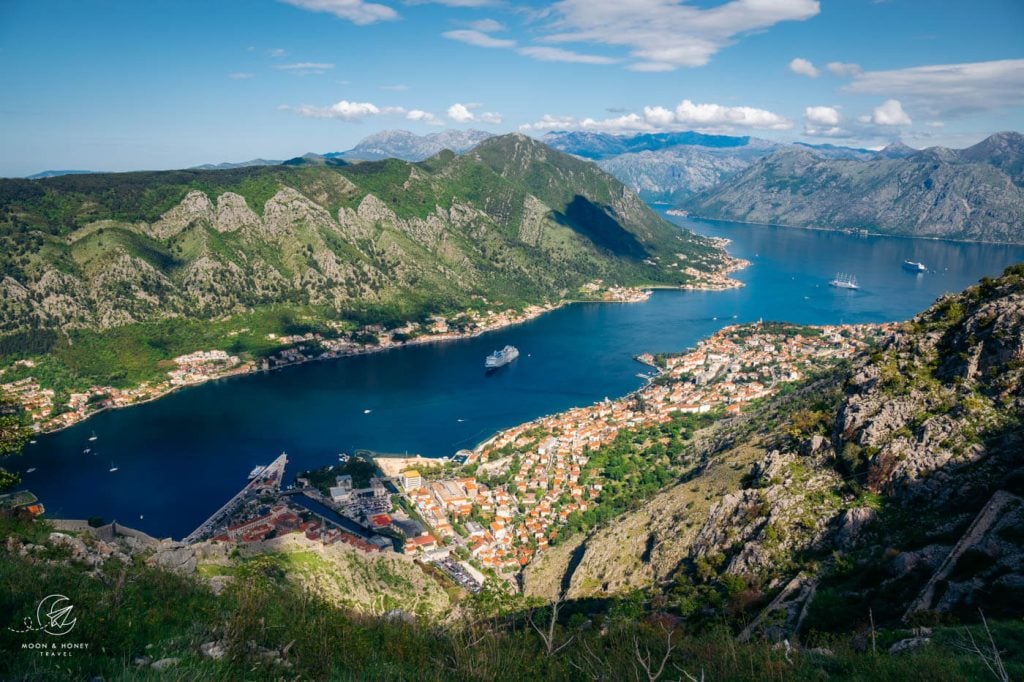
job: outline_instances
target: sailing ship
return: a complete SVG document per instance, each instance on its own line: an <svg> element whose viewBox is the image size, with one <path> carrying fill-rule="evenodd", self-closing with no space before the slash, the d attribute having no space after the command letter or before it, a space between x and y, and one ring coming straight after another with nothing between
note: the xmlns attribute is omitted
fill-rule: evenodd
<svg viewBox="0 0 1024 682"><path fill-rule="evenodd" d="M856 290L860 288L856 276L843 273L837 273L836 278L829 282L830 286L838 288Z"/></svg>

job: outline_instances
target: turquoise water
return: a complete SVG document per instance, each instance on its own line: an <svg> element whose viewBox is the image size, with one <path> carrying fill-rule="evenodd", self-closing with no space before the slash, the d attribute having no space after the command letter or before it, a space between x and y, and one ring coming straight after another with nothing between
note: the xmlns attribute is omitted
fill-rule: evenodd
<svg viewBox="0 0 1024 682"><path fill-rule="evenodd" d="M150 404L107 412L60 433L44 436L5 466L25 472L25 486L39 495L51 516L75 518L103 516L160 536L183 537L240 488L253 465L267 463L283 450L290 455L289 473L337 461L337 454L358 448L441 456L472 446L501 429L546 414L626 393L643 384L636 374L646 369L632 359L641 352L680 351L729 323L768 319L821 324L902 320L927 307L939 295L957 290L1024 258L1024 247L854 236L819 231L678 220L702 233L731 238L730 252L753 262L736 276L748 286L723 292L658 291L644 304L581 304L568 306L524 324L477 337L304 365L277 372L239 377L181 391ZM484 356L509 343L522 352L518 361L487 377L482 370ZM838 270L856 274L863 289L850 292L826 286ZM903 258L924 262L932 271L918 276L900 269ZM86 442L93 430L99 439ZM91 445L95 454L82 454Z"/></svg>

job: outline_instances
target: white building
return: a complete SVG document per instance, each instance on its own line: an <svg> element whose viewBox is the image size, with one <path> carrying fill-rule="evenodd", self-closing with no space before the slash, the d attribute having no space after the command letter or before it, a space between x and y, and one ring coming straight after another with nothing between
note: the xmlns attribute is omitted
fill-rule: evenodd
<svg viewBox="0 0 1024 682"><path fill-rule="evenodd" d="M422 478L420 474L417 470L410 470L400 474L399 478L404 490L408 491L417 489L422 487Z"/></svg>

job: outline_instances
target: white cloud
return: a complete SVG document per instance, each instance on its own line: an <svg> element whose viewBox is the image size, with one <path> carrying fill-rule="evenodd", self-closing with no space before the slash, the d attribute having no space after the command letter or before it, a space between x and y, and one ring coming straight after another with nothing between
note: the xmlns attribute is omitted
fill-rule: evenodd
<svg viewBox="0 0 1024 682"><path fill-rule="evenodd" d="M861 68L857 63L830 62L826 64L825 69L834 75L842 77L853 77L858 75L863 72Z"/></svg>
<svg viewBox="0 0 1024 682"><path fill-rule="evenodd" d="M246 72L234 72L226 75L231 79L234 80L245 80L253 78L255 74Z"/></svg>
<svg viewBox="0 0 1024 682"><path fill-rule="evenodd" d="M548 114L544 114L541 119L533 123L521 125L520 129L526 131L536 131L565 130L579 127L579 123L575 117L567 116L555 116Z"/></svg>
<svg viewBox="0 0 1024 682"><path fill-rule="evenodd" d="M480 103L454 103L447 110L447 116L452 120L459 123L479 122L493 124L498 124L502 122L503 118L499 113L493 112L482 112L478 115L473 111L482 107Z"/></svg>
<svg viewBox="0 0 1024 682"><path fill-rule="evenodd" d="M437 4L450 7L467 8L474 8L494 6L500 4L499 0L406 0L406 4L412 5L431 4Z"/></svg>
<svg viewBox="0 0 1024 682"><path fill-rule="evenodd" d="M659 127L663 127L671 125L674 121L674 113L668 109L660 106L644 106L644 119L648 121L652 125Z"/></svg>
<svg viewBox="0 0 1024 682"><path fill-rule="evenodd" d="M902 126L911 124L912 120L903 109L899 100L893 99L889 99L884 102L873 110L871 114L862 116L859 119L861 123L869 123L881 126Z"/></svg>
<svg viewBox="0 0 1024 682"><path fill-rule="evenodd" d="M791 60L788 66L789 70L794 73L812 78L817 78L820 74L819 70L815 67L811 61L799 57Z"/></svg>
<svg viewBox="0 0 1024 682"><path fill-rule="evenodd" d="M285 49L281 48L274 48L269 50L268 51L268 55L273 58L281 58L285 57L289 54Z"/></svg>
<svg viewBox="0 0 1024 682"><path fill-rule="evenodd" d="M395 20L400 15L393 9L385 5L366 2L362 0L279 0L288 4L311 11L328 13L358 25L366 25L381 21Z"/></svg>
<svg viewBox="0 0 1024 682"><path fill-rule="evenodd" d="M639 71L665 71L683 67L703 66L718 51L734 43L738 36L767 28L784 21L804 20L819 14L820 6L818 0L731 0L715 7L704 9L674 0L562 0L552 5L553 21L547 26L552 32L544 40L555 43L584 43L624 47L635 61L629 68Z"/></svg>
<svg viewBox="0 0 1024 682"><path fill-rule="evenodd" d="M912 103L933 117L953 117L987 111L995 111L1024 105L1024 58L982 62L923 66L887 71L870 71L857 74L842 90L849 93L890 95Z"/></svg>
<svg viewBox="0 0 1024 682"><path fill-rule="evenodd" d="M496 38L488 34L478 30L464 29L448 31L441 34L443 37L461 42L478 47L491 48L510 48L516 45L515 40Z"/></svg>
<svg viewBox="0 0 1024 682"><path fill-rule="evenodd" d="M645 106L642 114L628 113L612 118L600 119L545 115L536 122L520 126L524 131L541 131L561 129L577 129L616 133L621 132L649 132L693 129L724 132L740 129L757 129L786 130L793 127L793 123L784 117L767 110L742 106L732 107L709 103L696 104L689 100L683 100L673 109L660 106Z"/></svg>
<svg viewBox="0 0 1024 682"><path fill-rule="evenodd" d="M837 108L826 106L810 106L805 109L805 119L809 122L817 125L834 126L839 124L841 117Z"/></svg>
<svg viewBox="0 0 1024 682"><path fill-rule="evenodd" d="M505 31L506 29L505 25L493 19L487 18L475 21L472 21L467 24L470 28L482 32L487 33Z"/></svg>
<svg viewBox="0 0 1024 682"><path fill-rule="evenodd" d="M737 107L728 107L716 104L695 104L689 100L684 100L676 107L675 114L676 122L682 124L691 124L704 127L731 127L735 126L779 130L792 128L792 122L778 114L762 109L741 106Z"/></svg>
<svg viewBox="0 0 1024 682"><path fill-rule="evenodd" d="M620 60L604 56L578 53L560 48L545 46L527 46L517 50L521 54L542 61L593 64L607 64L614 63Z"/></svg>
<svg viewBox="0 0 1024 682"><path fill-rule="evenodd" d="M447 114L450 119L459 123L464 123L472 121L476 118L475 117L470 108L476 108L472 105L467 106L466 104L456 103L450 106L447 111Z"/></svg>
<svg viewBox="0 0 1024 682"><path fill-rule="evenodd" d="M841 126L842 118L839 108L828 106L810 106L805 108L804 117L804 134L815 137L846 137L850 135L849 131Z"/></svg>
<svg viewBox="0 0 1024 682"><path fill-rule="evenodd" d="M322 74L328 70L333 69L335 65L332 63L301 62L297 63L285 64L275 66L274 68L299 75Z"/></svg>
<svg viewBox="0 0 1024 682"><path fill-rule="evenodd" d="M406 113L405 117L407 120L425 123L429 125L442 126L446 124L432 113L417 109L412 109Z"/></svg>
<svg viewBox="0 0 1024 682"><path fill-rule="evenodd" d="M405 110L401 107L381 107L369 102L354 102L346 100L342 100L327 107L320 107L309 105L302 105L297 107L285 106L280 108L284 110L293 111L301 116L311 118L332 118L350 122L373 116L396 114L406 114Z"/></svg>

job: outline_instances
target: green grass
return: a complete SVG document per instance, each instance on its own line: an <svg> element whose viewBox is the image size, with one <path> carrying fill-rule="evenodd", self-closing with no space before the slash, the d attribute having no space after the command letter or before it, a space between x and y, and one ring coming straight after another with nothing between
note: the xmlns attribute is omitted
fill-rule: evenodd
<svg viewBox="0 0 1024 682"><path fill-rule="evenodd" d="M666 631L645 617L651 605L634 599L599 606L567 604L555 633L558 643L574 638L560 653L548 657L536 632L522 619L523 602L486 593L463 602L467 620L434 621L420 617L413 623L362 615L329 603L283 579L288 568L319 570L319 560L304 553L243 561L230 585L217 597L199 580L151 568L138 561L123 570L119 562L108 563L93 577L80 566L29 561L0 548L0 652L0 678L9 679L56 680L75 679L184 679L487 680L589 680L598 672L606 679L634 679L638 671L636 648L660 661L666 646ZM850 636L833 636L816 643L833 649L833 656L795 652L787 663L782 652L767 643L736 644L730 629L714 625L696 630L676 629L663 680L677 679L684 672L710 680L944 680L984 679L987 673L978 659L962 651L963 627L938 628L930 646L897 657L886 654L886 648L909 632L883 630L878 633L879 653L857 651ZM20 645L46 635L22 635L7 629L32 613L41 597L57 592L72 599L78 623L65 640L90 644L69 658L46 659ZM1002 650L1011 680L1024 676L1024 626L1018 621L992 623L993 637ZM179 658L178 665L162 674L131 664L136 656ZM20 540L41 540L35 524L6 520L2 530ZM200 655L200 644L216 640L227 642L228 656L216 662ZM257 649L287 650L288 668L265 661ZM498 617L470 621L490 612ZM976 637L985 637L977 626L971 626Z"/></svg>

